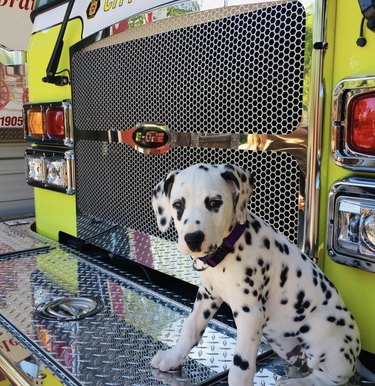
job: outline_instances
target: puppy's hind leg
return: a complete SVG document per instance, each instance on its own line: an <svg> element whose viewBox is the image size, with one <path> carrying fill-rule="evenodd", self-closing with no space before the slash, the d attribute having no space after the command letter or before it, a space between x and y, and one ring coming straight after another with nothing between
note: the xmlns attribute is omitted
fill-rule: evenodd
<svg viewBox="0 0 375 386"><path fill-rule="evenodd" d="M314 370L311 374L306 377L281 380L276 383L276 386L332 386L345 385L347 384L347 380L342 383L328 378L324 373L318 370Z"/></svg>

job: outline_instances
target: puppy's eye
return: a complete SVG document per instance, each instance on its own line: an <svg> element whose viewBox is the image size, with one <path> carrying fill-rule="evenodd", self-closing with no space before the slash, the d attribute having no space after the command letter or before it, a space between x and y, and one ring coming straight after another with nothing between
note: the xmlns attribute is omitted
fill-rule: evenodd
<svg viewBox="0 0 375 386"><path fill-rule="evenodd" d="M177 210L183 209L184 207L184 201L182 200L177 200L173 202L172 207Z"/></svg>
<svg viewBox="0 0 375 386"><path fill-rule="evenodd" d="M209 207L213 209L217 209L221 207L222 203L222 200L215 198L214 198L209 201Z"/></svg>

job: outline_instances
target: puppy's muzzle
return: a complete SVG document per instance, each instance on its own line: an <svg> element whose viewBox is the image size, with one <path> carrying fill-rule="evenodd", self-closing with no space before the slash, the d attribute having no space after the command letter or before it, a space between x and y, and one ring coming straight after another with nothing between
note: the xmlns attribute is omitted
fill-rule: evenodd
<svg viewBox="0 0 375 386"><path fill-rule="evenodd" d="M192 252L200 252L201 250L202 243L205 237L204 233L201 231L195 231L197 232L187 233L184 238L184 239L187 245Z"/></svg>

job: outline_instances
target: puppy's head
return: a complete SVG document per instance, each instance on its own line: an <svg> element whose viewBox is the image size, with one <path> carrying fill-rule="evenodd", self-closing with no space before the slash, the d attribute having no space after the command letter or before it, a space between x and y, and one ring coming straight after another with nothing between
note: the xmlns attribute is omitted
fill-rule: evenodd
<svg viewBox="0 0 375 386"><path fill-rule="evenodd" d="M238 166L228 165L215 165L199 164L180 171L173 171L156 186L153 192L152 203L159 229L163 232L167 230L173 217L178 234L178 247L182 253L197 256L202 256L211 254L221 245L223 240L230 232L236 221L242 224L246 222L247 205L253 190L253 180L251 174Z"/></svg>

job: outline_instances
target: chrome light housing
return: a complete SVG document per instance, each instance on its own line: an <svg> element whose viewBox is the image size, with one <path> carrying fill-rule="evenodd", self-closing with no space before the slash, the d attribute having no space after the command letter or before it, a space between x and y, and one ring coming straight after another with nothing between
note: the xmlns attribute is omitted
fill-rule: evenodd
<svg viewBox="0 0 375 386"><path fill-rule="evenodd" d="M75 189L74 156L72 150L67 151L63 151L32 149L27 149L25 155L26 177L27 183L32 186L54 190L74 195Z"/></svg>
<svg viewBox="0 0 375 386"><path fill-rule="evenodd" d="M344 79L337 84L333 93L332 119L331 142L331 153L333 161L341 166L353 170L373 172L375 165L375 151L373 137L373 122L375 111L375 75Z"/></svg>
<svg viewBox="0 0 375 386"><path fill-rule="evenodd" d="M41 143L39 144L63 145L69 147L73 147L72 116L72 111L71 102L67 100L61 102L41 103L25 104L23 107L25 138L28 142Z"/></svg>
<svg viewBox="0 0 375 386"><path fill-rule="evenodd" d="M375 180L356 177L352 177L336 183L330 191L329 204L328 247L328 251L333 260L351 266L363 269L368 271L375 272Z"/></svg>

